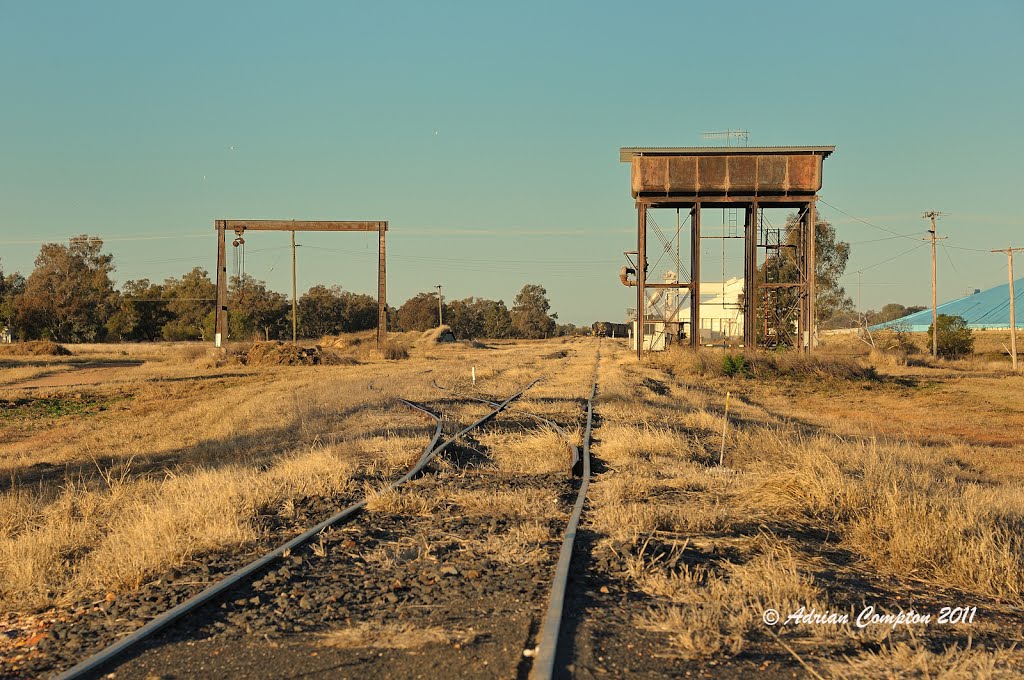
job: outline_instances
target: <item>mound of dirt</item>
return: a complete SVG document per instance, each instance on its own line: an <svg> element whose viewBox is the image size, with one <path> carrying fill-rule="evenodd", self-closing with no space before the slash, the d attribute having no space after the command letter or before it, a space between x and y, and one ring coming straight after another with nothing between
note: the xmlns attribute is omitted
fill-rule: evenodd
<svg viewBox="0 0 1024 680"><path fill-rule="evenodd" d="M248 366L286 366L309 365L341 365L359 363L351 357L343 357L331 351L326 351L320 346L308 348L277 341L279 342L263 342L255 343L247 349L235 353L234 358L238 363Z"/></svg>
<svg viewBox="0 0 1024 680"><path fill-rule="evenodd" d="M0 344L0 355L17 356L71 356L72 352L60 344L46 340L36 341L20 342L8 344Z"/></svg>

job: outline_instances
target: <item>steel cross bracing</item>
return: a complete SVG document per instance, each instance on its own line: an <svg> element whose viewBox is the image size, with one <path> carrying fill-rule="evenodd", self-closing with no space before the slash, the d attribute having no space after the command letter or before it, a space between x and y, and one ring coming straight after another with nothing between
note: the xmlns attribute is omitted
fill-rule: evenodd
<svg viewBox="0 0 1024 680"><path fill-rule="evenodd" d="M823 160L834 152L835 146L785 146L773 147L621 147L620 160L631 164L631 190L637 211L637 263L634 282L620 272L624 284L637 287L637 356L642 355L648 288L690 289L689 342L693 348L700 344L701 239L741 237L744 241L743 345L757 345L759 321L768 321L781 327L760 334L762 338L781 337L800 351L811 352L815 344L815 234L817 193L821 187ZM665 247L667 240L649 212L656 209L688 211L691 236L689 278L669 283L650 283L646 240L649 221ZM765 208L781 208L798 211L799 216L785 243L787 249L792 248L790 262L799 270L790 282L779 280L771 283L759 281L759 249L764 248L766 260L770 251L759 237L759 218ZM725 216L721 236L701 233L701 209L722 208ZM766 301L775 310L770 312L759 313ZM740 210L744 225L740 230Z"/></svg>

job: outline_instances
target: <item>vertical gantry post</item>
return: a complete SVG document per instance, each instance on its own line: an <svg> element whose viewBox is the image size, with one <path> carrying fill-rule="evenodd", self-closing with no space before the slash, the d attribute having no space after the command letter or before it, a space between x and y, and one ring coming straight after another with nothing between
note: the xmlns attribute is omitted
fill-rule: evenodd
<svg viewBox="0 0 1024 680"><path fill-rule="evenodd" d="M379 253L378 270L378 320L377 341L378 349L383 351L386 343L387 325L386 296L386 238L387 222L378 223L378 249Z"/></svg>
<svg viewBox="0 0 1024 680"><path fill-rule="evenodd" d="M807 260L806 268L807 272L807 322L808 338L806 349L808 353L812 352L816 343L816 198L812 198L808 205Z"/></svg>
<svg viewBox="0 0 1024 680"><path fill-rule="evenodd" d="M804 336L807 327L806 322L807 300L806 301L807 280L806 263L807 259L806 254L807 210L805 209L800 212L800 217L796 226L798 230L796 241L796 256L798 275L798 286L796 290L799 307L797 318L797 330L794 342L794 349L800 352L805 351Z"/></svg>
<svg viewBox="0 0 1024 680"><path fill-rule="evenodd" d="M636 342L637 358L641 360L645 336L646 278L647 270L646 247L646 223L647 219L646 204L637 203L638 215L638 231L637 235L638 241L637 284L637 329L634 334Z"/></svg>
<svg viewBox="0 0 1024 680"><path fill-rule="evenodd" d="M744 267L744 329L743 336L744 346L752 348L756 345L756 333L757 287L756 283L757 269L757 217L758 206L755 200L745 211L745 225L744 246L745 250Z"/></svg>
<svg viewBox="0 0 1024 680"><path fill-rule="evenodd" d="M214 341L216 347L221 347L227 336L227 280L226 263L226 237L224 221L216 220L217 246L216 300L215 315L215 332Z"/></svg>
<svg viewBox="0 0 1024 680"><path fill-rule="evenodd" d="M695 349L699 347L700 327L700 272L701 250L700 215L701 206L698 201L691 209L691 270L690 293L690 346Z"/></svg>

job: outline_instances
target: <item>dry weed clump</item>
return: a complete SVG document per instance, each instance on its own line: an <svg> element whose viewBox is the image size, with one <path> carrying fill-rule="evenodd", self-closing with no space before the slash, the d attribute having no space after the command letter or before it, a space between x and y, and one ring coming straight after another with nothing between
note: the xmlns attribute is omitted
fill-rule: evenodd
<svg viewBox="0 0 1024 680"><path fill-rule="evenodd" d="M366 510L372 513L384 513L419 516L431 516L440 506L440 500L430 495L425 495L415 488L403 487L396 489L389 486L377 489L367 489L366 496Z"/></svg>
<svg viewBox="0 0 1024 680"><path fill-rule="evenodd" d="M724 502L729 496L730 480L710 474L707 469L678 462L679 470L672 478L652 481L653 470L649 469L641 472L621 469L592 487L593 506L588 512L588 522L592 528L614 539L635 542L643 535L658 531L678 535L694 532L721 531L737 520L736 513ZM757 515L747 515L742 518L748 522L757 519Z"/></svg>
<svg viewBox="0 0 1024 680"><path fill-rule="evenodd" d="M19 342L7 344L0 344L0 356L71 356L72 352L62 345L48 340Z"/></svg>
<svg viewBox="0 0 1024 680"><path fill-rule="evenodd" d="M925 678L935 678L939 680L991 680L1020 677L1014 663L1016 660L1007 649L1000 648L990 649L969 646L962 648L955 644L946 646L941 654L933 652L920 640L884 643L878 651L867 650L852 658L833 662L828 666L834 676L855 680L872 680L883 677L894 680Z"/></svg>
<svg viewBox="0 0 1024 680"><path fill-rule="evenodd" d="M390 341L385 344L382 354L384 359L391 361L395 361L408 359L410 355L408 349L404 345Z"/></svg>
<svg viewBox="0 0 1024 680"><path fill-rule="evenodd" d="M872 347L869 352L867 359L872 365L879 366L907 366L907 354L897 348L885 349L878 347Z"/></svg>
<svg viewBox="0 0 1024 680"><path fill-rule="evenodd" d="M147 576L180 563L199 553L241 545L260 536L255 521L258 516L306 495L340 493L346 489L354 469L348 450L322 447L282 458L263 472L232 466L180 475L169 475L163 479L131 479L129 463L104 472L103 488L91 488L83 484L68 484L54 500L17 498L4 501L19 508L16 521L5 521L0 539L0 601L9 606L38 606L77 595L138 586Z"/></svg>
<svg viewBox="0 0 1024 680"><path fill-rule="evenodd" d="M467 516L508 517L521 519L557 517L561 511L558 499L552 492L540 489L524 488L512 491L499 489L453 489L446 494L446 501L451 505L454 512Z"/></svg>
<svg viewBox="0 0 1024 680"><path fill-rule="evenodd" d="M661 455L670 455L684 459L694 459L697 455L692 438L681 432L667 427L647 424L637 426L608 423L601 428L600 444L596 447L598 454L604 461L613 466L625 464L639 460L650 461L653 457Z"/></svg>
<svg viewBox="0 0 1024 680"><path fill-rule="evenodd" d="M800 570L792 553L776 539L761 535L753 549L758 553L744 564L722 563L719 567L690 566L681 560L686 547L655 558L645 555L643 549L628 561L628 569L640 590L667 603L654 606L639 618L638 623L642 628L668 634L677 652L685 658L701 658L718 654L735 655L744 650L751 634L764 629L761 613L770 607L783 612L795 612L802 608L822 612L828 610L828 603L822 591ZM786 629L813 635L836 633L829 627L796 624Z"/></svg>
<svg viewBox="0 0 1024 680"><path fill-rule="evenodd" d="M547 546L553 539L552 531L547 525L535 520L531 520L512 525L505 533L490 533L485 538L465 541L464 548L478 557L485 557L503 564L518 566L540 563L548 558L549 554Z"/></svg>
<svg viewBox="0 0 1024 680"><path fill-rule="evenodd" d="M562 472L568 468L570 457L568 442L556 431L546 425L534 431L522 432L493 431L484 432L479 435L479 440L487 449L497 468L503 472L519 474L545 474Z"/></svg>
<svg viewBox="0 0 1024 680"><path fill-rule="evenodd" d="M398 623L394 624L363 622L354 626L329 632L323 636L322 641L325 646L341 648L413 649L432 644L450 645L454 644L467 645L477 638L471 630L446 630L439 627L429 627L419 628L407 623Z"/></svg>

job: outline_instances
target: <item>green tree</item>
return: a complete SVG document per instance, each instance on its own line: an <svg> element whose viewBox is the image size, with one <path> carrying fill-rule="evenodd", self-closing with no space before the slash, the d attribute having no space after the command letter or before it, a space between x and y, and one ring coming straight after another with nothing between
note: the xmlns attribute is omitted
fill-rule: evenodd
<svg viewBox="0 0 1024 680"><path fill-rule="evenodd" d="M16 272L5 276L0 266L0 326L5 326L15 335L19 335L15 322L15 299L24 292L25 279L21 274Z"/></svg>
<svg viewBox="0 0 1024 680"><path fill-rule="evenodd" d="M35 261L35 269L25 281L24 289L14 300L15 322L32 337L47 337L59 342L92 342L103 339L106 333L105 324L115 305L117 298L110 275L114 271L113 256L102 252L103 244L101 238L82 235L70 239L68 245L49 243L43 245Z"/></svg>
<svg viewBox="0 0 1024 680"><path fill-rule="evenodd" d="M369 295L342 291L341 296L343 304L343 331L350 332L373 329L378 326L378 306L377 299Z"/></svg>
<svg viewBox="0 0 1024 680"><path fill-rule="evenodd" d="M335 335L343 331L344 325L344 302L341 289L337 286L329 287L321 285L317 285L312 287L298 299L299 333L304 337L320 337L328 335Z"/></svg>
<svg viewBox="0 0 1024 680"><path fill-rule="evenodd" d="M476 297L470 297L465 299L449 301L446 306L445 321L452 329L457 338L463 339L484 338L501 338L510 337L512 330L511 316L502 300L497 301Z"/></svg>
<svg viewBox="0 0 1024 680"><path fill-rule="evenodd" d="M474 303L474 298L470 298L449 301L446 306L446 322L451 328L456 337L460 339L478 338L483 336L483 321L479 312Z"/></svg>
<svg viewBox="0 0 1024 680"><path fill-rule="evenodd" d="M820 217L819 213L815 226L815 318L819 327L824 327L827 320L853 312L853 302L840 282L848 262L850 251L849 243L837 240L835 228ZM787 218L783 231L782 246L768 255L757 271L757 283L795 283L801 281L797 258L800 235L799 215L791 214ZM799 307L799 293L797 288L775 288L770 290L762 289L761 296L768 295L779 315L779 321L789 325L788 329L781 329L784 334L796 335L796 311ZM759 334L763 334L764 322L764 305L759 304L757 310Z"/></svg>
<svg viewBox="0 0 1024 680"><path fill-rule="evenodd" d="M879 324L895 320L926 309L925 307L917 306L904 307L901 303L888 303L882 307L880 311L869 310L865 315L869 325Z"/></svg>
<svg viewBox="0 0 1024 680"><path fill-rule="evenodd" d="M494 301L485 299L482 303L483 329L483 337L497 339L512 337L513 331L512 317L503 300Z"/></svg>
<svg viewBox="0 0 1024 680"><path fill-rule="evenodd" d="M163 285L151 283L148 279L128 280L122 287L118 306L106 323L108 334L121 340L136 340L153 341L162 337L163 327L174 318L168 307Z"/></svg>
<svg viewBox="0 0 1024 680"><path fill-rule="evenodd" d="M406 301L397 311L396 325L400 331L424 331L438 326L438 300L437 293L425 292L420 293Z"/></svg>
<svg viewBox="0 0 1024 680"><path fill-rule="evenodd" d="M165 340L207 340L212 338L213 318L216 296L216 286L210 279L206 270L200 267L196 267L179 279L169 278L163 283L163 294L169 300L165 307L172 317L163 327L161 332Z"/></svg>
<svg viewBox="0 0 1024 680"><path fill-rule="evenodd" d="M829 223L818 216L815 226L815 316L818 323L842 313L850 312L854 309L852 300L839 281L846 269L850 253L850 243L837 240L836 229ZM799 233L795 230L797 215L791 215L786 224L795 233Z"/></svg>
<svg viewBox="0 0 1024 680"><path fill-rule="evenodd" d="M264 281L258 280L246 273L240 277L231 277L229 284L228 306L229 336L237 340L244 339L278 339L291 336L290 314L291 308L289 300L282 294L268 289Z"/></svg>
<svg viewBox="0 0 1024 680"><path fill-rule="evenodd" d="M936 347L939 356L950 358L957 358L973 352L974 339L971 330L963 317L943 314L939 314L936 320L938 331ZM932 343L933 326L930 324L928 331L928 346L930 347Z"/></svg>
<svg viewBox="0 0 1024 680"><path fill-rule="evenodd" d="M553 335L555 330L557 315L549 313L550 305L545 287L534 284L526 284L515 298L511 312L512 328L515 336L525 338L544 338Z"/></svg>

